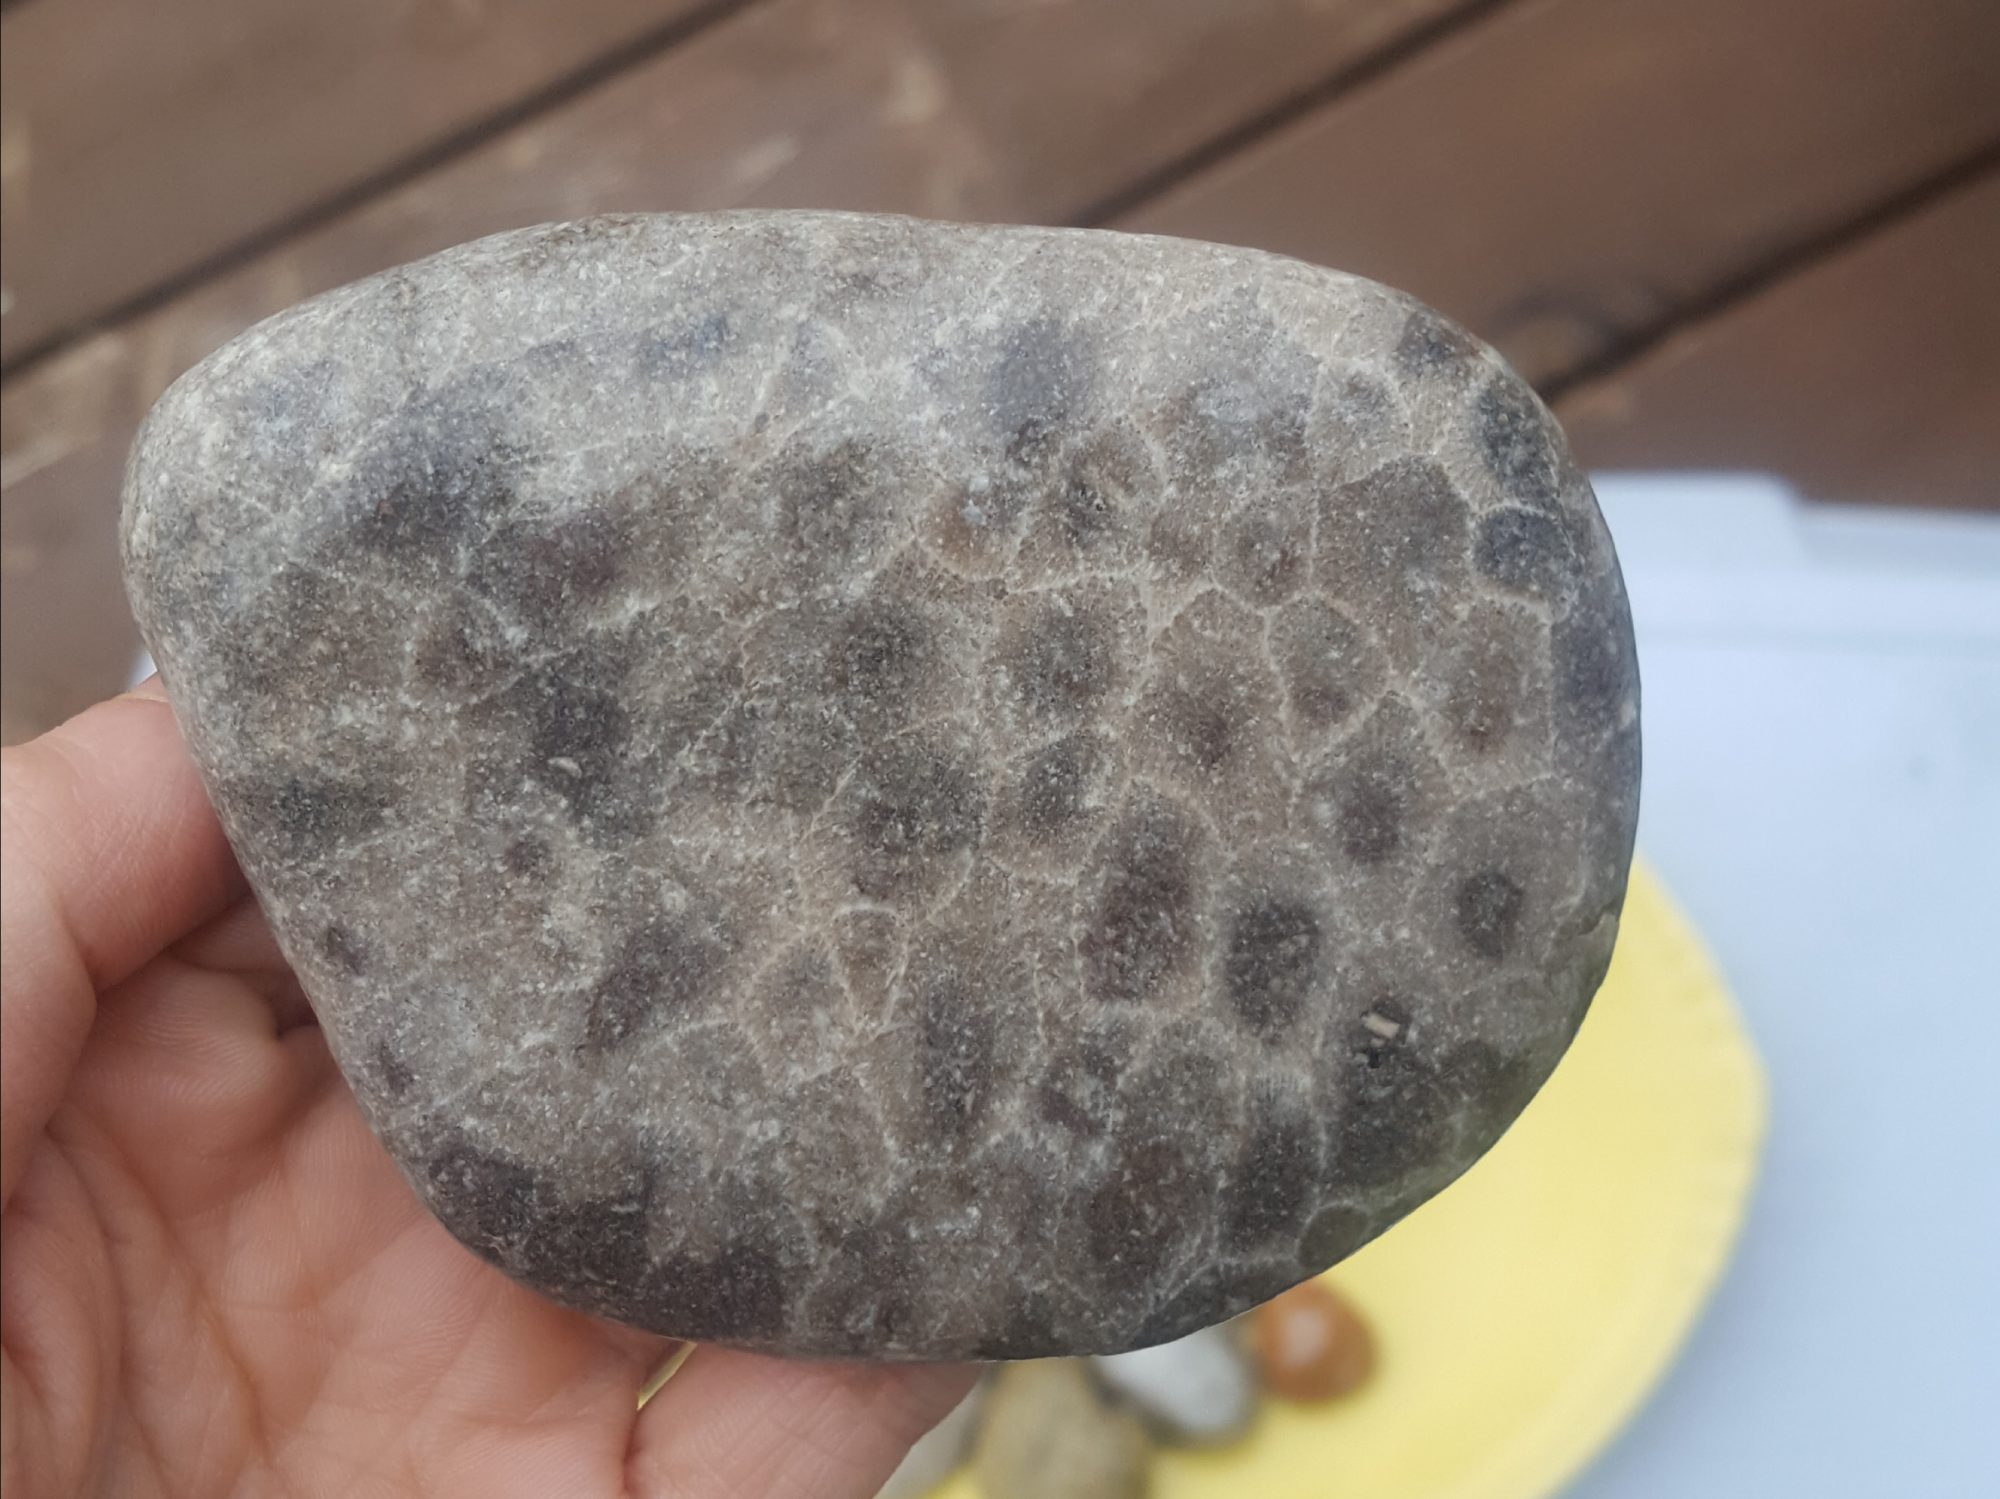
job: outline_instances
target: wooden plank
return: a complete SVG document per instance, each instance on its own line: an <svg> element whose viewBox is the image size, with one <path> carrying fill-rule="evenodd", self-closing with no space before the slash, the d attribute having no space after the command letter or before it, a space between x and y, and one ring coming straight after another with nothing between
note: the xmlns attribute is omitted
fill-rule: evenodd
<svg viewBox="0 0 2000 1499"><path fill-rule="evenodd" d="M704 209L759 205L832 206L972 218L1060 221L1290 95L1476 3L1464 0L1096 0L1026 5L967 0L780 0L747 11L568 104L507 131L451 165L417 178L146 313L58 352L0 386L0 486L6 508L114 507L116 474L139 417L176 374L255 320L325 288L494 229L612 209ZM123 604L51 591L39 608L76 613Z"/></svg>
<svg viewBox="0 0 2000 1499"><path fill-rule="evenodd" d="M66 492L51 488L23 495L0 507L0 743L14 743L58 722L83 707L126 686L140 646L120 583L114 504L66 504ZM122 467L114 453L103 451L95 474L75 473L98 492L115 493Z"/></svg>
<svg viewBox="0 0 2000 1499"><path fill-rule="evenodd" d="M1406 288L1468 323L1537 379L1571 370L1784 252L2000 137L2000 4L1976 0L1532 0L1457 31L1435 48L1123 218L1124 227L1249 243L1358 271Z"/></svg>
<svg viewBox="0 0 2000 1499"><path fill-rule="evenodd" d="M1584 461L1598 467L1759 469L1782 474L1809 496L1823 499L2000 508L2000 172L1992 172L1847 249L1685 329L1627 367L1577 387L1558 407Z"/></svg>
<svg viewBox="0 0 2000 1499"><path fill-rule="evenodd" d="M594 60L694 11L701 0L348 0L336 5L258 0L41 0L0 17L0 98L4 98L5 211L0 244L6 267L7 310L0 322L0 361L26 351L508 106Z"/></svg>

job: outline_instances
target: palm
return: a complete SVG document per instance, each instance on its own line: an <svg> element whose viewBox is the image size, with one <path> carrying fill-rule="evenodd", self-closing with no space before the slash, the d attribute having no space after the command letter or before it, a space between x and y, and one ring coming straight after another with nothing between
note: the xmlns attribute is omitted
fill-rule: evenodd
<svg viewBox="0 0 2000 1499"><path fill-rule="evenodd" d="M300 1494L613 1492L620 1488L634 1421L634 1394L661 1343L549 1305L472 1258L425 1213L364 1125L314 1026L279 1031L273 1015L291 1009L288 977L259 956L248 910L146 967L106 1001L73 1083L4 1223L8 1427L46 1447L69 1492L206 1493L236 1485Z"/></svg>

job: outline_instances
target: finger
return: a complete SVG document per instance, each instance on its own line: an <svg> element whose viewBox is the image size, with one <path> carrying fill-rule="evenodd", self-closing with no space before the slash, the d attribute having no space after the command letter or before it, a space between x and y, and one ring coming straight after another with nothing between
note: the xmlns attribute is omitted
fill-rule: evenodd
<svg viewBox="0 0 2000 1499"><path fill-rule="evenodd" d="M627 1476L638 1499L871 1499L915 1441L962 1398L977 1374L973 1367L794 1363L704 1345L640 1414Z"/></svg>
<svg viewBox="0 0 2000 1499"><path fill-rule="evenodd" d="M245 898L215 919L173 945L171 955L180 962L211 974L230 975L262 997L269 1014L260 1018L265 1034L282 1034L317 1021L309 1002L255 898Z"/></svg>
<svg viewBox="0 0 2000 1499"><path fill-rule="evenodd" d="M0 759L0 1067L0 1203L10 1198L26 1160L61 1095L90 1028L97 992L129 975L163 947L238 899L245 887L166 705L152 685L100 705Z"/></svg>

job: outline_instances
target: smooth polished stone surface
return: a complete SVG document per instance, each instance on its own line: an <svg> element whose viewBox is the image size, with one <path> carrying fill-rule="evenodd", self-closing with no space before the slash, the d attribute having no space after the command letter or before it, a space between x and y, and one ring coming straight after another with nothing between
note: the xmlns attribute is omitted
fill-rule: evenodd
<svg viewBox="0 0 2000 1499"><path fill-rule="evenodd" d="M916 1358L1118 1352L1240 1312L1340 1258L1452 1180L1499 1135L1560 1056L1609 960L1637 808L1637 677L1611 542L1549 415L1495 356L1430 311L1376 284L1256 253L1162 239L828 215L604 219L497 236L324 296L258 326L179 380L148 419L127 480L125 566L140 622L232 840L369 1119L436 1214L480 1254L565 1302L669 1334L802 1354Z"/></svg>

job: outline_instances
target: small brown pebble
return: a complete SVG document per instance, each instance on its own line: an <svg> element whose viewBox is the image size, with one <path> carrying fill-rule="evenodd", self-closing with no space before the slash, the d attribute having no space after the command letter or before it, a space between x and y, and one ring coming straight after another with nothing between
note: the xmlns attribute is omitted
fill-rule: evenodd
<svg viewBox="0 0 2000 1499"><path fill-rule="evenodd" d="M1278 1398L1301 1403L1323 1401L1351 1393L1367 1379L1375 1363L1374 1338L1368 1326L1350 1304L1320 1280L1304 1282L1259 1308L1253 1315L1253 1344L1263 1385Z"/></svg>

